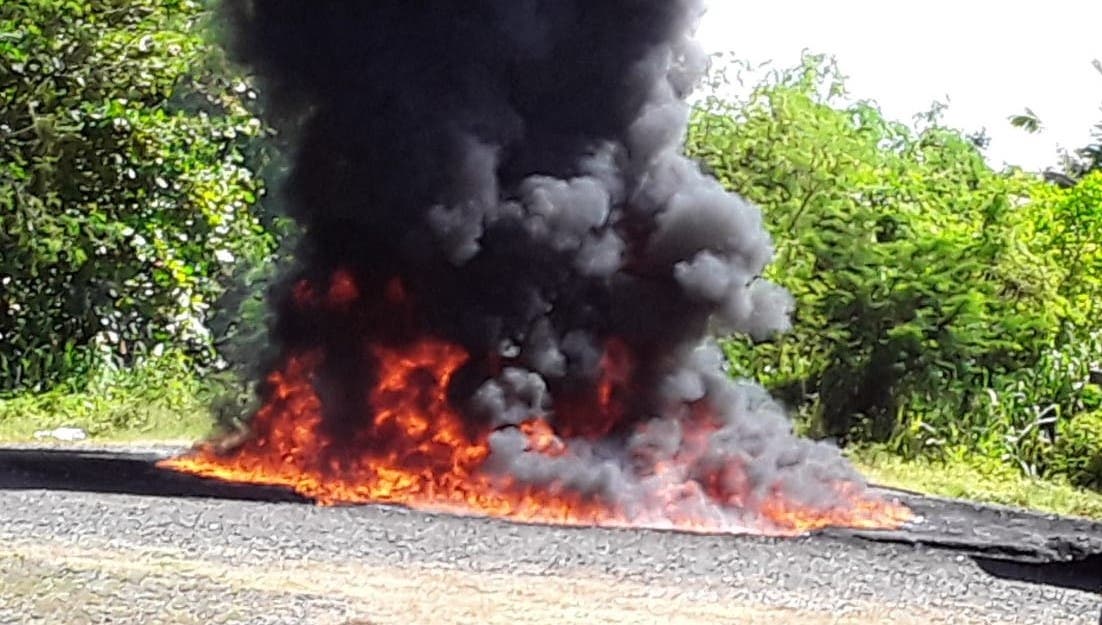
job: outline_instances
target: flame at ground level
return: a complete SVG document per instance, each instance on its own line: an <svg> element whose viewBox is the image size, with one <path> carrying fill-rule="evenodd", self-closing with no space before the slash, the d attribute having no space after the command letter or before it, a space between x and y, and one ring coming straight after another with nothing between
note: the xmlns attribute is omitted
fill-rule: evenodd
<svg viewBox="0 0 1102 625"><path fill-rule="evenodd" d="M368 400L374 413L366 416L351 439L338 439L324 430L322 402L311 380L321 361L320 354L308 353L290 357L283 369L269 376L272 390L267 404L253 416L251 438L226 454L206 445L185 456L159 462L162 468L228 481L288 487L322 505L349 503L388 503L435 511L491 516L538 523L674 529L702 532L748 532L776 535L795 535L826 527L895 528L911 518L910 510L898 503L878 500L846 483L837 486L842 504L826 509L802 507L786 499L778 490L756 503L752 515L736 508L746 503L729 497L725 503L736 515L686 515L676 501L684 497L699 496L707 488L693 481L670 479L631 510L568 490L557 484L537 486L523 484L508 476L482 470L490 454L489 432L470 433L461 416L449 405L446 392L454 372L467 360L462 348L426 339L405 350L373 348L379 370ZM526 438L528 452L557 457L568 453L568 446L545 420L533 419L515 428ZM674 466L655 466L656 474L679 475Z"/></svg>

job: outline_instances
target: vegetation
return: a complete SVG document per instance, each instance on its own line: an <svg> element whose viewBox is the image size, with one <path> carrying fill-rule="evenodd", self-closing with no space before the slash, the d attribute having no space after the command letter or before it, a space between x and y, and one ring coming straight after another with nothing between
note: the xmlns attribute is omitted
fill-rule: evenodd
<svg viewBox="0 0 1102 625"><path fill-rule="evenodd" d="M965 499L993 504L1033 509L1054 514L1102 519L1102 493L1077 487L1060 478L1043 479L1023 475L1012 467L999 462L981 458L905 459L887 450L875 447L859 447L848 450L847 454L865 476L871 481L881 485L950 498Z"/></svg>
<svg viewBox="0 0 1102 625"><path fill-rule="evenodd" d="M47 391L62 385L83 390L102 365L128 365L176 349L200 365L213 363L211 309L238 273L260 265L271 251L272 238L251 210L262 188L255 171L262 164L255 139L263 133L263 127L245 106L255 94L242 77L234 73L200 27L206 16L201 3L190 0L24 0L0 4L0 221L0 284L0 392Z"/></svg>
<svg viewBox="0 0 1102 625"><path fill-rule="evenodd" d="M195 440L209 433L213 429L209 406L215 398L215 390L199 381L191 361L181 354L169 355L131 367L118 369L107 367L99 369L83 389L76 391L64 386L38 393L23 393L0 401L0 440L32 440L39 433L65 427L77 427L93 438L116 440Z"/></svg>
<svg viewBox="0 0 1102 625"><path fill-rule="evenodd" d="M762 206L778 249L769 277L789 288L798 301L794 331L764 344L733 337L725 345L736 373L760 379L791 406L804 431L844 442L875 477L896 480L905 472L937 491L1102 516L1097 498L1072 487L1102 488L1102 327L1098 310L1102 289L1102 169L1089 165L1090 147L1080 153L1082 166L1060 186L1023 171L993 171L982 158L984 139L943 126L937 107L910 125L885 119L873 102L848 103L839 70L825 57L808 57L802 66L770 75L743 97L710 97L697 108L687 142L689 150L726 184ZM261 146L267 131L251 111L254 89L205 35L209 15L196 0L25 0L0 4L0 281L0 436L22 438L59 425L81 426L94 435L145 437L192 436L206 427L210 399L222 396L234 350L261 326L258 294L285 229L264 210L260 173L271 161Z"/></svg>
<svg viewBox="0 0 1102 625"><path fill-rule="evenodd" d="M985 164L977 139L943 126L936 108L912 126L886 121L871 102L843 103L844 83L835 65L821 57L808 57L800 68L773 74L742 100L711 98L697 113L688 146L728 185L762 206L778 247L770 278L787 287L797 299L795 331L764 345L733 337L725 346L738 373L762 380L796 410L805 429L849 443L878 443L905 458L946 458L963 452L991 459L1031 476L1060 475L1084 487L1102 483L1097 456L1102 440L1097 437L1101 391L1093 372L1102 349L1096 307L1099 300L1098 215L1102 215L1101 176L1092 172L1071 188L1060 188L1019 171L995 172Z"/></svg>

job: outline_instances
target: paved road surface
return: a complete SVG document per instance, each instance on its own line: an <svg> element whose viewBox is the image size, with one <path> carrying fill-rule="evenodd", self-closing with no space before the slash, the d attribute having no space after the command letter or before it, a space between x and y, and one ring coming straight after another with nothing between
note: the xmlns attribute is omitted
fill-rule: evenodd
<svg viewBox="0 0 1102 625"><path fill-rule="evenodd" d="M438 624L523 625L703 623L778 624L1029 624L1096 625L1102 600L1098 595L998 580L983 573L971 560L944 552L819 537L791 541L660 532L519 526L491 520L437 516L385 507L323 508L302 505L33 490L0 490L0 623L87 624L99 623L299 625L434 625Z"/></svg>

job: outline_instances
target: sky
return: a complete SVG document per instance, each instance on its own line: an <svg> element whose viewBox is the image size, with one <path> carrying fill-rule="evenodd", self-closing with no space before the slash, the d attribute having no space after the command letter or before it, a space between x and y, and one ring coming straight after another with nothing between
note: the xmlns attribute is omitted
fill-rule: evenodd
<svg viewBox="0 0 1102 625"><path fill-rule="evenodd" d="M1037 171L1058 163L1057 148L1074 149L1089 144L1091 127L1102 120L1102 76L1091 64L1102 55L1102 0L993 1L989 0L924 0L920 2L893 0L774 0L751 2L736 0L708 0L709 9L698 31L698 39L711 52L729 52L753 62L772 61L775 67L795 66L803 49L836 56L852 97L875 99L888 117L905 123L937 101L949 103L945 123L971 133L985 127L991 142L987 157L996 168L1006 163ZM1043 132L1034 136L1009 125L1008 116L1024 112L1029 106L1043 122Z"/></svg>

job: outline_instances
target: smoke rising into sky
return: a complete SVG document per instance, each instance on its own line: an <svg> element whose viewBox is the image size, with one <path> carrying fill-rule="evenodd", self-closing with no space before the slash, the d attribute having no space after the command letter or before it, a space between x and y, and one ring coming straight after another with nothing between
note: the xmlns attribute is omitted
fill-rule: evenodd
<svg viewBox="0 0 1102 625"><path fill-rule="evenodd" d="M691 36L703 7L698 0L470 0L305 3L300 0L238 0L225 3L236 32L235 52L263 78L270 120L290 138L293 166L282 190L305 235L288 286L277 298L273 338L281 351L271 370L292 371L312 387L293 410L302 423L317 423L312 470L331 471L366 453L392 472L420 467L443 444L468 436L475 451L484 439L489 455L476 471L524 485L575 492L640 517L721 518L783 505L842 506L863 484L835 448L795 437L784 410L757 385L729 379L712 333L738 333L761 339L787 329L793 302L787 293L760 277L774 250L758 209L702 173L681 151L690 111L685 99L706 68L707 57ZM435 389L442 385L463 422L462 433L450 429ZM267 386L268 417L301 383ZM425 408L429 421L390 406L391 400ZM258 432L268 441L307 433Z"/></svg>

